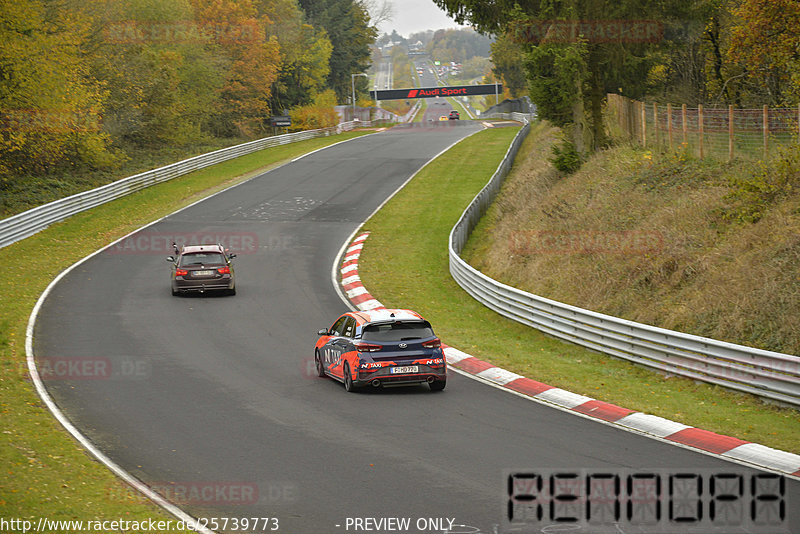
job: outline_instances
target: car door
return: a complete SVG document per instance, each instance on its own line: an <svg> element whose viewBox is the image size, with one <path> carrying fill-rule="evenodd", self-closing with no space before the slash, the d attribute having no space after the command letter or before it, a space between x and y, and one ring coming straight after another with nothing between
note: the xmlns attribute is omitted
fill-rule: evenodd
<svg viewBox="0 0 800 534"><path fill-rule="evenodd" d="M330 344L332 348L330 356L334 357L329 366L329 371L334 375L340 378L344 378L344 368L347 355L352 353L354 347L352 338L355 332L356 322L353 317L345 316L340 330L337 330L337 336L331 340ZM353 369L353 362L348 362L351 370Z"/></svg>
<svg viewBox="0 0 800 534"><path fill-rule="evenodd" d="M340 377L342 376L341 367L341 357L344 348L342 335L348 316L344 315L339 318L331 327L328 334L329 338L322 347L320 356L324 367L330 373Z"/></svg>
<svg viewBox="0 0 800 534"><path fill-rule="evenodd" d="M340 355L339 367L336 375L344 377L344 367L345 363L349 364L350 371L357 370L357 353L355 352L354 339L356 328L356 320L352 317L348 317L344 325L341 338L338 347L341 352Z"/></svg>

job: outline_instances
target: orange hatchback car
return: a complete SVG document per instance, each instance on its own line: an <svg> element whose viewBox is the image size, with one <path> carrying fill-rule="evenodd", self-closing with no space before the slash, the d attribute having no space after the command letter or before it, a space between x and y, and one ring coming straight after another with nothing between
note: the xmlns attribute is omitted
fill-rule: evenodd
<svg viewBox="0 0 800 534"><path fill-rule="evenodd" d="M413 311L400 309L382 309L372 311L348 312L340 316L331 327L320 330L315 349L315 363L317 374L321 377L328 376L343 383L346 390L351 391L363 386L386 387L428 384L431 391L442 391L446 384L446 362L439 338L435 335L429 322Z"/></svg>

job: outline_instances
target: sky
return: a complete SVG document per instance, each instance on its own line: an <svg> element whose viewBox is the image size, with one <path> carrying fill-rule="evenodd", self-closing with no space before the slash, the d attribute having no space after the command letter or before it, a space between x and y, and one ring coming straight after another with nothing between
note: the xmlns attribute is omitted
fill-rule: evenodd
<svg viewBox="0 0 800 534"><path fill-rule="evenodd" d="M430 29L434 30L459 27L454 20L448 17L444 11L434 4L432 0L391 0L393 7L393 16L391 20L378 26L380 33L391 33L393 29L406 38L412 33Z"/></svg>

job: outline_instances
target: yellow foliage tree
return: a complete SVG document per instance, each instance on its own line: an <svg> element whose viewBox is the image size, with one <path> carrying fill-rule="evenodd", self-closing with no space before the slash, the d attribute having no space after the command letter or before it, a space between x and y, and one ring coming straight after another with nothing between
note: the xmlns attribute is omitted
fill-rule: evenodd
<svg viewBox="0 0 800 534"><path fill-rule="evenodd" d="M88 24L67 12L50 9L42 0L19 0L14 2L4 2L0 14L0 63L3 75L0 79L0 175L21 175L44 172L58 164L102 166L112 163L115 157L107 150L108 136L100 130L100 115L106 96L99 83L91 77L82 56Z"/></svg>
<svg viewBox="0 0 800 534"><path fill-rule="evenodd" d="M336 104L336 95L334 91L329 89L316 95L312 104L296 107L290 111L290 116L292 120L292 131L309 130L322 128L333 127L338 124L338 116L334 108Z"/></svg>

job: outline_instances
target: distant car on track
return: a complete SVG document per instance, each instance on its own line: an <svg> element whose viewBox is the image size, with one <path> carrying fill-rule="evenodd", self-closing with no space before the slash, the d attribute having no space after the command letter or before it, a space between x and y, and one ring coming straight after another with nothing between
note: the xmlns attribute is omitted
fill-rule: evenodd
<svg viewBox="0 0 800 534"><path fill-rule="evenodd" d="M174 244L176 256L168 256L166 260L172 264L171 275L171 288L173 296L188 292L224 291L232 295L236 295L235 274L231 260L236 257L236 254L228 254L221 244L205 244L185 246L180 249Z"/></svg>
<svg viewBox="0 0 800 534"><path fill-rule="evenodd" d="M460 118L460 114L459 112L455 110L451 110L448 117L450 121L451 120L459 120Z"/></svg>
<svg viewBox="0 0 800 534"><path fill-rule="evenodd" d="M343 383L347 392L366 385L382 387L428 384L431 391L442 391L446 384L446 362L439 338L435 335L429 322L413 311L400 309L384 309L362 312L347 312L340 316L331 327L318 331L319 338L315 346L315 367L319 377L329 376Z"/></svg>
<svg viewBox="0 0 800 534"><path fill-rule="evenodd" d="M439 121L447 121L449 120L447 116L442 115L442 116L439 117Z"/></svg>

